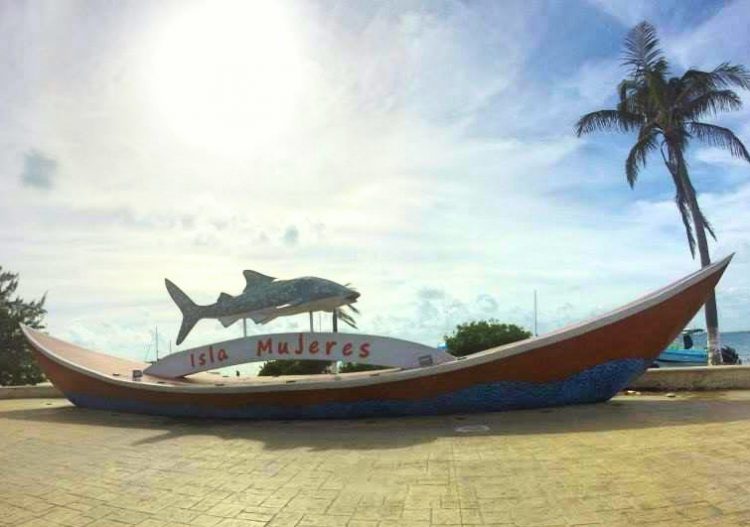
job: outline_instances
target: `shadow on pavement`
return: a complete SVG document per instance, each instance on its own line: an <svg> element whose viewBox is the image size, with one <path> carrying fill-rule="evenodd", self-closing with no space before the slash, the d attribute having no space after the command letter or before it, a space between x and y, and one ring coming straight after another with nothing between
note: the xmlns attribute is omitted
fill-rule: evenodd
<svg viewBox="0 0 750 527"><path fill-rule="evenodd" d="M306 447L312 450L401 448L449 437L474 437L580 433L732 422L750 419L750 395L746 392L715 392L704 394L681 395L673 400L662 395L622 397L600 404L490 413L418 417L382 418L354 420L286 421L249 421L170 418L81 409L60 401L27 400L22 408L0 409L0 419L101 427L113 427L154 433L133 441L132 446L160 443L187 436L203 436L231 440L261 441L269 451ZM483 424L490 430L461 433L456 428Z"/></svg>

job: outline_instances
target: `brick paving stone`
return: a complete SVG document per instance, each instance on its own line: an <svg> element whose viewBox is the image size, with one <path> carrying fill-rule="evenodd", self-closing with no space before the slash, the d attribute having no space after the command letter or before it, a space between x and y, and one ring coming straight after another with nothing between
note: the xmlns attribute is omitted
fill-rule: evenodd
<svg viewBox="0 0 750 527"><path fill-rule="evenodd" d="M183 526L204 527L239 527L504 525L509 526L750 525L750 391L699 394L681 394L672 400L660 395L617 398L607 404L490 414L358 421L268 422L188 421L76 409L63 400L0 400L0 526L137 527ZM481 423L491 430L473 435L455 434L454 427Z"/></svg>
<svg viewBox="0 0 750 527"><path fill-rule="evenodd" d="M223 520L223 518L202 514L192 519L189 523L191 526L200 527L213 527L219 523Z"/></svg>
<svg viewBox="0 0 750 527"><path fill-rule="evenodd" d="M274 516L274 518L268 523L268 527L292 527L297 526L303 515L303 513L287 511L283 511Z"/></svg>
<svg viewBox="0 0 750 527"><path fill-rule="evenodd" d="M234 518L227 518L229 519L224 519L216 526L221 527L265 527L266 523L246 520L242 520Z"/></svg>
<svg viewBox="0 0 750 527"><path fill-rule="evenodd" d="M479 525L483 524L482 517L479 510L466 508L464 509L460 509L461 521L461 525Z"/></svg>
<svg viewBox="0 0 750 527"><path fill-rule="evenodd" d="M435 525L460 525L462 521L461 518L461 509L432 509L431 523Z"/></svg>
<svg viewBox="0 0 750 527"><path fill-rule="evenodd" d="M404 509L401 517L403 521L429 521L431 516L431 511L428 509Z"/></svg>

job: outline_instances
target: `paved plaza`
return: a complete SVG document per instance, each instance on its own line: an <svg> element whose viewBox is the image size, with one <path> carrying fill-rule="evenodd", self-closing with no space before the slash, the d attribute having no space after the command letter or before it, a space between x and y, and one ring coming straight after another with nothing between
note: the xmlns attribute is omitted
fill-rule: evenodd
<svg viewBox="0 0 750 527"><path fill-rule="evenodd" d="M183 420L81 410L60 399L0 400L0 525L120 527L195 526L252 527L260 526L597 525L750 525L750 391L665 396L661 395L621 396L606 404L477 415L349 421L287 422L243 422Z"/></svg>

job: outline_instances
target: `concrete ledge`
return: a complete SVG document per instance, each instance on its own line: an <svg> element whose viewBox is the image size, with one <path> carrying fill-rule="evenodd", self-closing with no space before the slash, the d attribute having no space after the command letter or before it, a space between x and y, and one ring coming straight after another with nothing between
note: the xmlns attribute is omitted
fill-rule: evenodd
<svg viewBox="0 0 750 527"><path fill-rule="evenodd" d="M5 399L18 399L41 398L59 398L64 397L62 393L59 390L49 383L41 383L37 385L13 386L0 386L0 400Z"/></svg>
<svg viewBox="0 0 750 527"><path fill-rule="evenodd" d="M647 370L644 374L632 382L628 388L636 390L675 391L692 390L717 390L750 389L750 366L709 366L704 367L656 368Z"/></svg>

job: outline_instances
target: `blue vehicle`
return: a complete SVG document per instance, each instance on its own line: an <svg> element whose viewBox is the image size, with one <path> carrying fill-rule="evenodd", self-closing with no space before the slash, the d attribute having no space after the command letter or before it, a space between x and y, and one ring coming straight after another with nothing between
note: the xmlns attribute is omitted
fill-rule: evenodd
<svg viewBox="0 0 750 527"><path fill-rule="evenodd" d="M693 335L705 333L700 329L692 329L683 331L679 337L666 349L660 354L654 362L651 367L677 367L706 366L708 363L708 355L705 347L697 347L694 342ZM734 364L741 364L739 357L733 348L726 346L721 349L723 364L727 365Z"/></svg>

